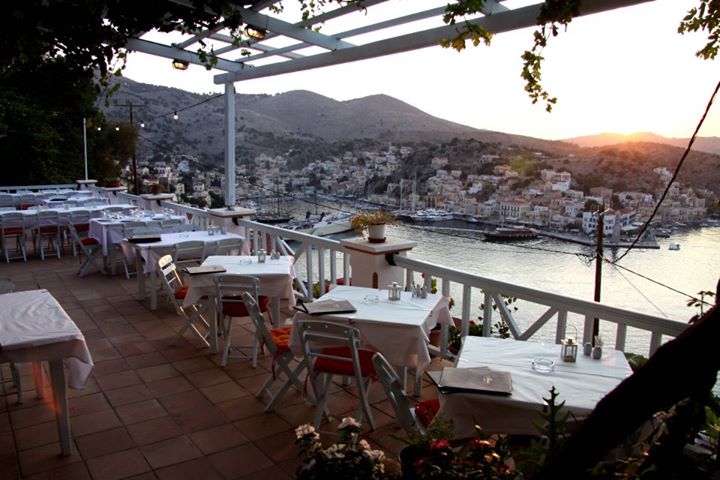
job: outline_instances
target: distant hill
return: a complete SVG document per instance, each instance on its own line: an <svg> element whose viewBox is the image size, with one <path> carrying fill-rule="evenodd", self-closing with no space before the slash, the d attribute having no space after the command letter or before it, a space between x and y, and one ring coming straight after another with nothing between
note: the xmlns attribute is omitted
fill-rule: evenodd
<svg viewBox="0 0 720 480"><path fill-rule="evenodd" d="M604 133L596 135L582 136L563 140L566 142L572 143L582 147L600 147L625 143L630 142L645 142L666 144L682 148L686 148L690 138L669 138L648 132L640 132L631 134L608 133ZM720 137L697 137L693 145L693 150L707 153L720 154Z"/></svg>
<svg viewBox="0 0 720 480"><path fill-rule="evenodd" d="M273 95L236 95L236 112L239 157L252 158L261 152L272 155L285 154L289 151L305 151L309 154L320 155L345 142L366 141L381 143L447 142L454 138L473 139L486 143L496 143L560 153L578 150L573 144L477 129L431 116L415 107L387 95L375 95L347 101L339 101L308 91L300 90ZM104 112L113 121L127 121L128 110L119 106L130 102L140 106L133 111L137 122L144 121L146 126L141 132L139 155L144 158L143 152L169 151L186 153L201 157L209 164L220 164L223 158L223 136L224 100L220 98L209 100L212 95L202 95L167 87L139 83L127 78L120 78L121 86ZM203 101L210 100L193 108L183 109ZM179 116L177 121L171 119L176 110Z"/></svg>

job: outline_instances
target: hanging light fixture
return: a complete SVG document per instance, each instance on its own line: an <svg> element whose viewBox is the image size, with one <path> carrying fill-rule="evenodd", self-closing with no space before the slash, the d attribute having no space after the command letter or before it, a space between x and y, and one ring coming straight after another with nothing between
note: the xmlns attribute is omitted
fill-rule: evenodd
<svg viewBox="0 0 720 480"><path fill-rule="evenodd" d="M258 41L264 39L268 32L263 28L250 24L248 24L244 30L245 34L250 38Z"/></svg>
<svg viewBox="0 0 720 480"><path fill-rule="evenodd" d="M175 69L183 71L188 69L189 65L189 62L181 59L173 59L172 62L172 67Z"/></svg>
<svg viewBox="0 0 720 480"><path fill-rule="evenodd" d="M178 120L179 116L178 118L178 113L176 112L174 112L173 118L174 120Z"/></svg>
<svg viewBox="0 0 720 480"><path fill-rule="evenodd" d="M116 126L115 129L115 131L120 131L120 127L118 126Z"/></svg>
<svg viewBox="0 0 720 480"><path fill-rule="evenodd" d="M141 121L140 126L141 128L145 128L145 122L143 121Z"/></svg>

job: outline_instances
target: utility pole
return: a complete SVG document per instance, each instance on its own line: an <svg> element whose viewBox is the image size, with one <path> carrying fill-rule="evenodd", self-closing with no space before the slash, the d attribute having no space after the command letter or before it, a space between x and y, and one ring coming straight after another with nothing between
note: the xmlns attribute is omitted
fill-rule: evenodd
<svg viewBox="0 0 720 480"><path fill-rule="evenodd" d="M595 276L594 297L594 301L600 302L601 298L601 283L602 273L603 251L604 219L605 210L603 204L602 211L598 211L598 220L596 240ZM595 340L599 332L599 319L594 317L592 338L591 340L594 346L595 344Z"/></svg>
<svg viewBox="0 0 720 480"><path fill-rule="evenodd" d="M132 159L133 191L135 195L140 195L140 187L138 174L137 161L136 151L137 145L137 141L133 150ZM145 103L141 104L134 104L129 101L127 103L123 104L116 103L115 106L122 107L127 107L129 110L129 119L131 127L135 132L134 121L134 107L144 107L147 105Z"/></svg>

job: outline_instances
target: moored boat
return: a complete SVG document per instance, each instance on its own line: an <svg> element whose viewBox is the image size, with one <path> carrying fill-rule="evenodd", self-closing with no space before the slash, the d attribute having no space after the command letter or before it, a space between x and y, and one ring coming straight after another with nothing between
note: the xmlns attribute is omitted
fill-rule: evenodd
<svg viewBox="0 0 720 480"><path fill-rule="evenodd" d="M483 232L486 241L506 241L525 240L537 238L538 234L536 230L524 227L499 227L492 231Z"/></svg>

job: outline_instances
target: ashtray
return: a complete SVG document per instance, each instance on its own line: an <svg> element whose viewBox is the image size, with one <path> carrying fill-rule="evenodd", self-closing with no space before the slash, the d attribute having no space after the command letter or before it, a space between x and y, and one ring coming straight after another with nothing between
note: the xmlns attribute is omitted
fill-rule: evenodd
<svg viewBox="0 0 720 480"><path fill-rule="evenodd" d="M553 360L546 358L537 358L532 360L532 368L536 371L540 373L550 373L554 371L555 362Z"/></svg>
<svg viewBox="0 0 720 480"><path fill-rule="evenodd" d="M379 296L376 294L368 294L363 297L363 299L364 303L371 304L377 304L379 301Z"/></svg>

